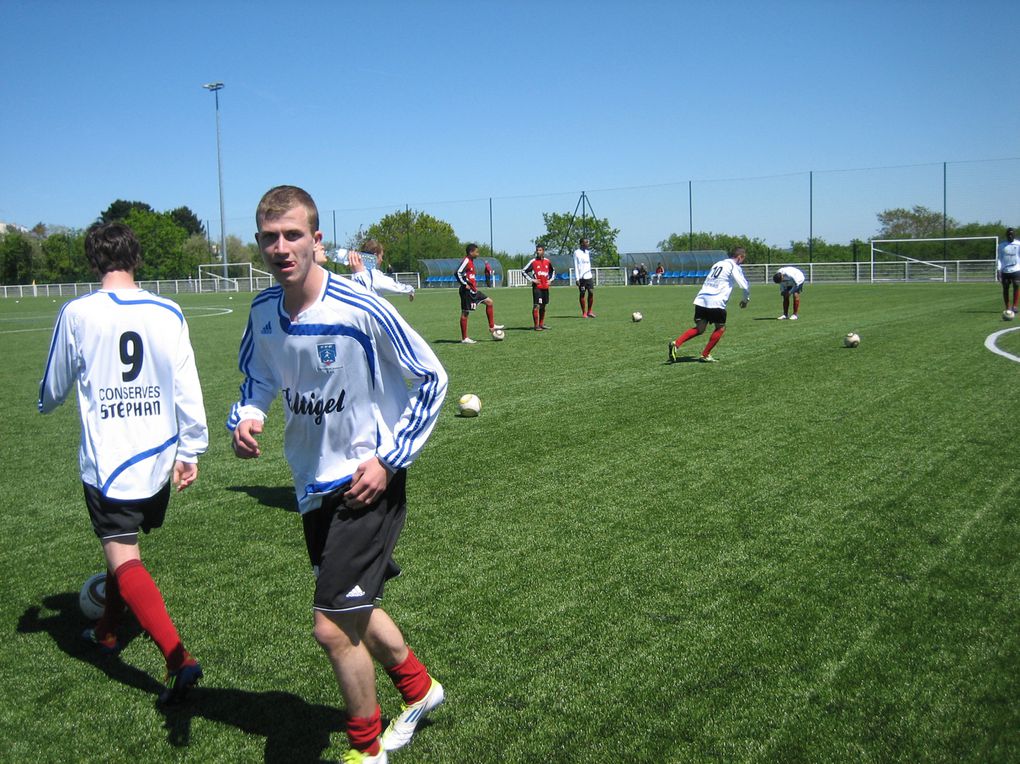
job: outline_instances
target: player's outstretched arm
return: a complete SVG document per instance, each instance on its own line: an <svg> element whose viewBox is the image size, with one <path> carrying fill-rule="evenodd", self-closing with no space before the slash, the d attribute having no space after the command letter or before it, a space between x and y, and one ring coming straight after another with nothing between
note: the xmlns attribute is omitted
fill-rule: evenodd
<svg viewBox="0 0 1020 764"><path fill-rule="evenodd" d="M255 436L261 434L263 427L263 423L255 419L246 419L239 422L233 431L232 437L233 451L238 458L247 459L260 457L261 450Z"/></svg>
<svg viewBox="0 0 1020 764"><path fill-rule="evenodd" d="M198 467L197 463L185 462L179 460L175 462L173 470L173 482L178 492L182 491L194 482L198 475Z"/></svg>

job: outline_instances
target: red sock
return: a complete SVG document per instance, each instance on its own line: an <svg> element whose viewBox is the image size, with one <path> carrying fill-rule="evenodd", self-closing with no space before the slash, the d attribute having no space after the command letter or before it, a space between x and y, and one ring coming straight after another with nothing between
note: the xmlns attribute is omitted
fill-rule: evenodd
<svg viewBox="0 0 1020 764"><path fill-rule="evenodd" d="M701 355L705 356L709 355L711 350L720 340L724 332L722 328L717 329L711 334L710 339Z"/></svg>
<svg viewBox="0 0 1020 764"><path fill-rule="evenodd" d="M382 731L381 720L381 710L378 704L372 717L347 717L347 734L349 743L353 749L372 755L377 755L380 749L379 738Z"/></svg>
<svg viewBox="0 0 1020 764"><path fill-rule="evenodd" d="M540 326L544 326L545 309L544 306L540 309L539 316L539 324Z"/></svg>
<svg viewBox="0 0 1020 764"><path fill-rule="evenodd" d="M107 569L105 592L106 599L103 613L95 627L95 633L98 638L104 638L115 633L121 622L125 604L120 592L116 577L113 572Z"/></svg>
<svg viewBox="0 0 1020 764"><path fill-rule="evenodd" d="M486 313L489 325L490 330L492 330L495 324L494 319L494 310L492 305L486 305Z"/></svg>
<svg viewBox="0 0 1020 764"><path fill-rule="evenodd" d="M674 345L678 348L687 341L695 336L699 335L697 329L692 327L686 331L681 335L674 341Z"/></svg>
<svg viewBox="0 0 1020 764"><path fill-rule="evenodd" d="M409 704L419 701L425 697L431 685L431 680L424 665L419 661L413 652L409 649L407 658L401 663L391 668L386 669L387 673L403 697L404 703Z"/></svg>
<svg viewBox="0 0 1020 764"><path fill-rule="evenodd" d="M460 321L461 330L462 334L462 339L466 339L468 335L467 332L468 320L467 316L462 315Z"/></svg>
<svg viewBox="0 0 1020 764"><path fill-rule="evenodd" d="M160 649L166 659L168 671L176 671L187 661L193 660L185 650L174 625L168 614L162 595L149 573L140 560L131 560L121 565L115 572L121 595L137 619L142 628L146 631Z"/></svg>
<svg viewBox="0 0 1020 764"><path fill-rule="evenodd" d="M533 321L535 326L538 326L540 322L539 321L539 312L537 308L533 308Z"/></svg>

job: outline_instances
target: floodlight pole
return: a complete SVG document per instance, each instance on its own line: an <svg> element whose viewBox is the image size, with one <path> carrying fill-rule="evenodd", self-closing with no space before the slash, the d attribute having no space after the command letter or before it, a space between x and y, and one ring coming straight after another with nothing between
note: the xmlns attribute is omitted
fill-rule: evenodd
<svg viewBox="0 0 1020 764"><path fill-rule="evenodd" d="M215 97L218 179L220 219L221 226L220 233L220 254L223 266L223 277L228 279L226 238L223 187L223 180L221 154L221 141L220 114L218 98L218 91L224 87L224 83L220 82L206 83L202 87L213 93Z"/></svg>

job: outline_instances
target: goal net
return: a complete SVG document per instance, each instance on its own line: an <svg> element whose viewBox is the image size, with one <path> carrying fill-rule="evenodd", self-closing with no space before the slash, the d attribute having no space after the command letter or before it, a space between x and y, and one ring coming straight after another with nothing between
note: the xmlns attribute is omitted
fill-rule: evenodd
<svg viewBox="0 0 1020 764"><path fill-rule="evenodd" d="M271 273L257 269L250 263L209 263L199 265L199 291L206 292L255 292L266 288L274 282Z"/></svg>
<svg viewBox="0 0 1020 764"><path fill-rule="evenodd" d="M974 237L917 238L903 239L876 239L871 241L870 276L871 281L927 282L956 280L962 262L986 263L997 258L998 236L979 236Z"/></svg>

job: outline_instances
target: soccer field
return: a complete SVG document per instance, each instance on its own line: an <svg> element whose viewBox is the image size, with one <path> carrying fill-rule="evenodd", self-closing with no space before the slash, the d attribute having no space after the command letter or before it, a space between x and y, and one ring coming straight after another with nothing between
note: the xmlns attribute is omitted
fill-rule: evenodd
<svg viewBox="0 0 1020 764"><path fill-rule="evenodd" d="M1020 522L1017 511L1015 393L1020 364L985 347L987 337L1004 329L998 285L819 285L805 289L800 322L777 322L781 301L772 284L754 286L748 310L731 307L727 334L713 352L719 364L666 363L666 342L690 326L695 287L609 287L596 290L596 320L581 320L574 289L554 288L545 333L531 332L530 290L492 290L497 322L507 324L506 342L490 342L481 310L469 320L477 346L459 345L457 292L425 290L393 304L435 348L451 377L445 412L422 456L409 472L409 518L396 553L405 573L386 588L386 604L416 651L446 688L447 701L392 762L499 764L534 762L1020 762ZM311 635L311 577L282 446L282 410L275 403L257 462L234 459L223 424L241 379L235 363L250 296L183 296L203 387L212 440L196 485L173 498L165 527L142 540L142 554L205 678L180 709L157 709L163 659L148 640L136 637L118 659L100 658L79 641L78 586L104 564L86 513L77 469L78 419L74 401L44 418L34 408L57 305L48 299L0 300L0 380L11 395L0 420L0 527L2 535L0 762L312 762L338 759L345 748L339 693L327 661ZM484 406L476 420L456 417L458 397L478 393ZM380 674L383 716L399 711L399 696ZM1000 350L1020 357L1020 331L997 337ZM684 345L682 356L700 353L708 334ZM863 338L857 350L841 346L851 329Z"/></svg>

